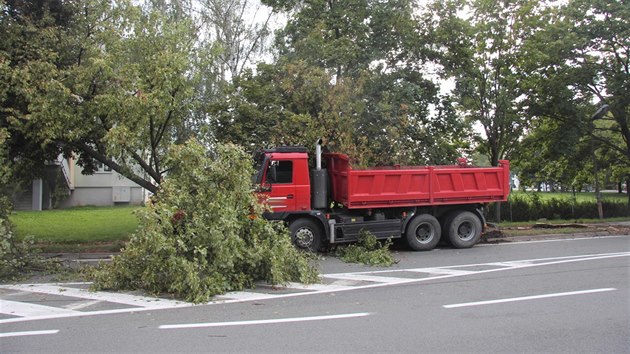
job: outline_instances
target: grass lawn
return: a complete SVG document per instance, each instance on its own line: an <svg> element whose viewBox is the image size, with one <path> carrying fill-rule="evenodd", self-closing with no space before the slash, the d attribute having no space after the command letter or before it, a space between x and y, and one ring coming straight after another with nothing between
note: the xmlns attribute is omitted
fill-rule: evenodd
<svg viewBox="0 0 630 354"><path fill-rule="evenodd" d="M79 243L112 242L128 239L138 226L137 219L133 212L138 206L121 206L119 207L86 207L58 210L32 211L16 211L11 215L10 220L15 226L15 232L18 238L30 235L35 236L36 242L51 243Z"/></svg>

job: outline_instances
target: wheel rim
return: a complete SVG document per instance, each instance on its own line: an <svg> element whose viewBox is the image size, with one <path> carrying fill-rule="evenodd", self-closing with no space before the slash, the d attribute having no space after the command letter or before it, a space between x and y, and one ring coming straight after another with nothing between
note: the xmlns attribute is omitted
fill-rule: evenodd
<svg viewBox="0 0 630 354"><path fill-rule="evenodd" d="M471 222L464 222L459 225L459 226L457 230L457 234L459 238L463 241L468 241L474 238L476 232L475 227Z"/></svg>
<svg viewBox="0 0 630 354"><path fill-rule="evenodd" d="M426 223L423 223L418 226L415 233L415 236L418 242L424 244L429 243L433 238L435 234L435 232L433 228L430 224Z"/></svg>
<svg viewBox="0 0 630 354"><path fill-rule="evenodd" d="M298 247L305 248L309 248L313 243L314 239L314 235L313 231L309 228L300 228L295 234L295 243Z"/></svg>

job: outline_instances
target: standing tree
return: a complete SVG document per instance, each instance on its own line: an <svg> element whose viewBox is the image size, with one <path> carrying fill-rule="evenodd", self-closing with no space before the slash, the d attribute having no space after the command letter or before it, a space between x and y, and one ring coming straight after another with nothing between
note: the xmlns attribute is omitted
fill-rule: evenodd
<svg viewBox="0 0 630 354"><path fill-rule="evenodd" d="M189 131L185 129L195 105L193 79L197 73L193 64L197 55L194 28L189 20L171 21L156 11L144 10L127 0L112 2L88 1L78 3L51 1L44 7L44 16L38 19L38 9L16 2L7 3L2 24L10 23L11 36L2 40L2 53L9 66L3 73L8 79L8 98L3 103L3 122L29 142L74 154L86 173L94 172L97 161L102 163L152 192L156 192L170 166L164 163L164 156L171 143L186 140ZM52 9L56 3L70 7L72 16L63 11L57 20ZM25 32L39 41L22 41L18 36ZM35 50L36 55L21 55Z"/></svg>
<svg viewBox="0 0 630 354"><path fill-rule="evenodd" d="M247 73L236 80L232 95L222 105L217 127L221 137L252 136L255 147L260 147L269 142L312 143L314 133L324 137L328 146L351 154L359 164L402 163L430 163L447 159L452 161L458 155L464 139L449 139L461 131L461 122L447 115L451 110L441 109L432 116L431 106L443 107L436 86L422 74L425 57L424 42L415 29L413 2L406 0L384 2L365 0L337 0L333 1L264 1L275 9L289 14L290 18L285 28L277 34L276 42L279 58L274 66L260 65L256 74Z"/></svg>
<svg viewBox="0 0 630 354"><path fill-rule="evenodd" d="M527 48L526 61L529 68L527 99L530 115L539 119L551 119L577 128L585 138L594 140L594 146L604 149L597 156L612 158L602 169L614 166L616 175L625 171L630 165L630 124L628 120L630 111L630 25L627 20L630 15L630 9L624 1L594 1L574 0L561 7L549 10L550 26L545 30L539 32ZM601 104L609 105L609 113L594 120L589 119Z"/></svg>
<svg viewBox="0 0 630 354"><path fill-rule="evenodd" d="M525 136L520 144L513 160L514 166L518 169L521 186L541 186L542 183L558 184L574 189L580 190L585 182L583 172L586 168L592 173L592 160L584 161L584 156L590 156L591 146L578 127L561 122L548 120L537 120L531 123L530 132Z"/></svg>
<svg viewBox="0 0 630 354"><path fill-rule="evenodd" d="M38 76L44 63L48 63L51 67L60 68L71 64L70 59L58 52L68 44L68 37L63 34L70 31L74 21L75 3L58 0L23 1L0 1L0 30L3 34L0 38L0 129L7 129L6 157L12 166L12 174L19 180L29 180L44 173L45 161L55 160L62 151L61 146L42 139L32 139L42 127L32 124L27 124L30 117L30 98L37 89Z"/></svg>
<svg viewBox="0 0 630 354"><path fill-rule="evenodd" d="M528 120L519 104L522 99L522 84L524 76L522 63L524 48L532 34L538 30L543 6L539 6L539 2L531 0L508 0L499 2L490 0L455 0L446 2L436 1L429 6L423 21L424 29L433 40L433 50L442 54L436 56L445 77L454 78L456 84L454 92L458 111L465 116L470 123L481 128L483 134L477 136L477 150L487 156L492 166L498 166L499 160L509 158L523 135L528 124ZM500 206L497 202L496 215L497 221L501 221Z"/></svg>
<svg viewBox="0 0 630 354"><path fill-rule="evenodd" d="M212 40L218 51L218 77L226 82L239 75L268 49L268 38L270 34L270 22L274 16L273 12L261 4L247 0L204 0L199 2L203 9L200 14L203 25L207 35Z"/></svg>
<svg viewBox="0 0 630 354"><path fill-rule="evenodd" d="M483 135L477 138L477 149L488 157L492 166L497 166L500 159L508 158L524 132L528 121L518 105L521 93L522 70L521 66L523 47L527 39L537 28L537 20L539 15L538 2L529 0L504 1L500 2L485 0L462 1L457 0L445 2L439 1L431 4L425 14L422 24L433 40L433 48L435 52L441 52L442 56L436 55L444 76L454 78L456 83L455 93L458 110L467 117L469 121L482 129Z"/></svg>

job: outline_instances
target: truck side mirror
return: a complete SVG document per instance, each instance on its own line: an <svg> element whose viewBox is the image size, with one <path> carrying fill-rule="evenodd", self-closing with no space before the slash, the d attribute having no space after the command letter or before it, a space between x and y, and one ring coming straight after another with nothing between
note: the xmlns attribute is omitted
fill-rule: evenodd
<svg viewBox="0 0 630 354"><path fill-rule="evenodd" d="M257 185L255 189L255 191L260 193L267 192L271 192L272 190L272 185L267 182L265 182L265 183Z"/></svg>

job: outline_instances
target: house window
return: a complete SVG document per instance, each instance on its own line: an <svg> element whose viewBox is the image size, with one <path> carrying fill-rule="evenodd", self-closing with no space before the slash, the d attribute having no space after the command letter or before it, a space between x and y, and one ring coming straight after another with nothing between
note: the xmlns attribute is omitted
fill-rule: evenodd
<svg viewBox="0 0 630 354"><path fill-rule="evenodd" d="M111 173L112 171L111 167L107 166L100 162L98 162L96 163L97 169L96 173Z"/></svg>

